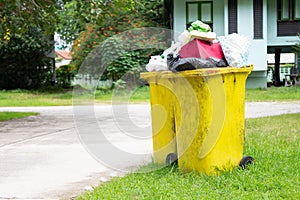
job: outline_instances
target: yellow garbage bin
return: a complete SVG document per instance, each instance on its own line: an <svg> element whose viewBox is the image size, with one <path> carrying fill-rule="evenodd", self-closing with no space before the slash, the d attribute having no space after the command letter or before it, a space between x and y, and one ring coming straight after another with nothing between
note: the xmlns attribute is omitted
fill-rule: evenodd
<svg viewBox="0 0 300 200"><path fill-rule="evenodd" d="M191 70L174 73L167 71L142 73L141 77L148 81L150 88L150 94L152 121L153 145L153 157L155 163L170 163L178 158L178 166L185 171L195 170L209 174L216 174L220 170L231 170L234 166L238 166L241 162L248 162L250 158L243 160L244 132L244 113L245 87L246 79L254 67L251 65L240 68L235 68L231 67L223 68L215 68Z"/></svg>

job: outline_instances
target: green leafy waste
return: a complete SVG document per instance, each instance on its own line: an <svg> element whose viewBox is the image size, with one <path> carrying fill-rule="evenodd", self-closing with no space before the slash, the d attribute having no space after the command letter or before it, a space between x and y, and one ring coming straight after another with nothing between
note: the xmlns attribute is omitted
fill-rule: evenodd
<svg viewBox="0 0 300 200"><path fill-rule="evenodd" d="M196 30L194 31L205 32L211 32L211 30L210 26L206 24L201 21L197 20L198 21L193 22L189 28L188 29L189 32L193 31Z"/></svg>

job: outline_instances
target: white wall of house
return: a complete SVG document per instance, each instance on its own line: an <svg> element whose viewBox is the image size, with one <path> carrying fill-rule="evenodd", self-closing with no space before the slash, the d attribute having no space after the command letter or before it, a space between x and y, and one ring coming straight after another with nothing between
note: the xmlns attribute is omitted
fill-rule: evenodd
<svg viewBox="0 0 300 200"><path fill-rule="evenodd" d="M182 32L186 29L186 11L185 7L186 1L178 0L174 0L174 31L176 34L180 34Z"/></svg>
<svg viewBox="0 0 300 200"><path fill-rule="evenodd" d="M238 33L249 37L251 41L251 45L249 51L249 58L248 63L254 65L254 71L266 71L267 69L267 28L266 30L267 25L267 21L265 20L264 19L263 30L263 39L254 39L254 35L253 30L254 25L253 6L253 2L248 0L238 0ZM267 4L266 0L263 0L263 8L264 16L267 16Z"/></svg>
<svg viewBox="0 0 300 200"><path fill-rule="evenodd" d="M226 32L224 31L228 30L228 28L226 29L227 20L225 20L225 12L228 11L224 9L225 4L226 5L224 0L214 0L213 11L214 20L213 31L217 33L218 37L219 36L225 35Z"/></svg>
<svg viewBox="0 0 300 200"><path fill-rule="evenodd" d="M266 87L266 81L267 61L267 53L268 39L270 32L267 28L268 26L268 22L266 18L268 12L267 7L268 0L263 0L263 14L264 18L263 27L263 39L253 39L254 37L253 28L254 24L253 7L253 0L238 0L238 33L244 35L248 36L251 41L251 47L250 45L248 64L254 64L254 73L252 73L252 77L255 83L253 87ZM228 0L213 0L213 29L217 36L226 35L228 34ZM180 33L186 29L186 2L195 1L196 0L174 0L174 31Z"/></svg>

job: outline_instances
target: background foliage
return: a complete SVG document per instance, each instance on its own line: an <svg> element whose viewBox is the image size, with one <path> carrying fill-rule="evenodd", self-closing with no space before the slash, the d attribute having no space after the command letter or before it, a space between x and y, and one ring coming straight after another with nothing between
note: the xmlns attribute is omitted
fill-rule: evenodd
<svg viewBox="0 0 300 200"><path fill-rule="evenodd" d="M0 4L0 46L7 44L12 36L19 36L26 35L32 25L36 27L42 31L44 35L54 35L55 25L58 18L57 17L56 12L59 7L58 0L5 0L5 2L1 1Z"/></svg>
<svg viewBox="0 0 300 200"><path fill-rule="evenodd" d="M5 2L1 1L0 4L0 82L0 88L5 89L14 89L18 88L27 89L34 89L39 87L47 82L51 68L51 60L47 56L53 49L53 38L55 27L57 20L56 12L59 7L57 0L6 0Z"/></svg>
<svg viewBox="0 0 300 200"><path fill-rule="evenodd" d="M76 73L76 69L74 65L70 64L66 65L64 65L59 67L56 72L57 78L57 85L62 87L65 88L71 87L73 78L75 77Z"/></svg>
<svg viewBox="0 0 300 200"><path fill-rule="evenodd" d="M298 39L299 39L298 43L296 43L293 47L293 48L295 52L296 53L300 53L300 34L298 34Z"/></svg>
<svg viewBox="0 0 300 200"><path fill-rule="evenodd" d="M56 30L67 42L74 42L72 51L73 63L77 70L89 53L101 43L111 37L127 30L142 27L167 27L169 18L165 8L163 0L154 1L112 0L7 0L4 2L0 0L0 37L1 73L0 88L5 89L22 88L27 89L39 87L51 81L51 64L50 59L46 57L54 48L53 34ZM131 51L121 51L125 47L117 44L116 48L118 59L108 67L102 78L108 78L114 80L118 80L122 75L130 70L137 73L143 69L140 66L148 62L149 55L153 54L157 54L157 50L153 49L145 50L134 49ZM64 69L60 69L57 74L61 74ZM68 77L73 75L71 71ZM65 85L66 82L60 84Z"/></svg>
<svg viewBox="0 0 300 200"><path fill-rule="evenodd" d="M99 54L113 57L115 58L113 63L108 63L101 79L110 79L117 82L123 75L129 71L136 77L139 72L143 71L145 66L148 61L150 55L160 54L166 46L161 49L156 49L152 48L146 49L140 49L141 46L146 46L148 42L152 44L158 41L148 39L152 36L146 35L138 35L139 39L138 42L144 42L140 46L136 48L132 46L129 48L124 45L124 41L133 38L132 34L127 38L123 38L123 36L119 36L123 41L117 41L104 42L109 38L129 30L131 30L142 27L159 27L164 28L168 26L168 19L166 10L164 6L164 1L136 1L126 0L121 2L128 6L124 7L119 7L116 5L119 1L112 1L99 8L103 12L99 13L99 18L93 18L91 23L86 24L85 30L80 33L78 38L74 42L72 49L72 63L78 68L79 68L90 52L96 48L101 44L106 51ZM106 46L112 47L111 49L107 48L105 49ZM147 31L140 31L143 33ZM101 59L103 63L107 64Z"/></svg>
<svg viewBox="0 0 300 200"><path fill-rule="evenodd" d="M18 88L27 89L35 89L46 83L48 79L52 64L51 59L44 55L52 49L52 43L49 42L49 38L46 38L42 31L36 27L29 27L27 33L21 36L21 35L16 34L10 38L9 42L5 45L1 46L0 51L0 88L5 89L14 89Z"/></svg>

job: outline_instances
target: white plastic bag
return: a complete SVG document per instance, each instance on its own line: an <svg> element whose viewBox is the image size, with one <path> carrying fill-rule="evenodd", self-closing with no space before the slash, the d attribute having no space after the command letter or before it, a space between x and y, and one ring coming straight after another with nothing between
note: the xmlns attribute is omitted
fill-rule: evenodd
<svg viewBox="0 0 300 200"><path fill-rule="evenodd" d="M178 38L178 42L174 43L172 43L171 47L170 47L163 52L162 56L151 56L151 58L149 62L146 66L146 70L150 72L157 71L165 71L169 70L167 64L167 55L171 53L172 52L179 52L182 46L187 43L190 38L190 33L186 30L180 34Z"/></svg>
<svg viewBox="0 0 300 200"><path fill-rule="evenodd" d="M225 57L229 65L229 66L236 67L241 67L247 65L248 57L248 53L250 45L250 41L248 37L234 33L227 36L222 36L218 37L218 41L219 40Z"/></svg>
<svg viewBox="0 0 300 200"><path fill-rule="evenodd" d="M165 57L166 58L168 54L172 53L175 52L173 53L178 53L183 45L184 45L189 42L190 38L190 34L186 29L185 31L181 33L178 37L178 42L174 43L172 43L171 47L170 47L163 52L163 54Z"/></svg>
<svg viewBox="0 0 300 200"><path fill-rule="evenodd" d="M149 62L146 66L146 70L150 72L157 71L164 71L168 70L167 63L166 64L166 59L164 59L160 56L151 56L151 58Z"/></svg>

